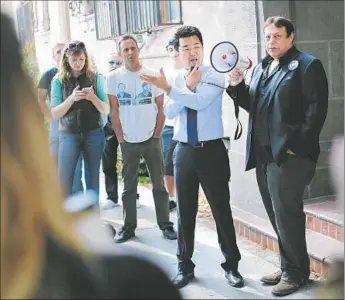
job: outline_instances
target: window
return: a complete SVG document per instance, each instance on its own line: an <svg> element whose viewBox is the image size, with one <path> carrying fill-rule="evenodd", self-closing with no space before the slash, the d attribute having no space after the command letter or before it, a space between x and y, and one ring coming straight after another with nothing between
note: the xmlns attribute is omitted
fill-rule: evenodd
<svg viewBox="0 0 345 300"><path fill-rule="evenodd" d="M165 1L151 0L132 1L132 0L123 1L119 0L114 0L112 1L94 1L94 9L96 28L97 39L99 40L112 39L127 33L140 33L155 27L178 24L182 24L182 7L181 0L169 0Z"/></svg>

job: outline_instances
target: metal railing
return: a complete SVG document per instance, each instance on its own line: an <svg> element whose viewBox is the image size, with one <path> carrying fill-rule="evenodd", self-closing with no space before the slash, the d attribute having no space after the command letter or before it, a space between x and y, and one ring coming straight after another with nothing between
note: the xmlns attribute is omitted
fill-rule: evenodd
<svg viewBox="0 0 345 300"><path fill-rule="evenodd" d="M149 0L134 1L132 0L123 1L119 0L114 0L110 1L94 1L94 7L96 34L98 40L112 39L127 33L140 33L159 26L169 25L182 24L182 7L181 0L169 0L165 1Z"/></svg>

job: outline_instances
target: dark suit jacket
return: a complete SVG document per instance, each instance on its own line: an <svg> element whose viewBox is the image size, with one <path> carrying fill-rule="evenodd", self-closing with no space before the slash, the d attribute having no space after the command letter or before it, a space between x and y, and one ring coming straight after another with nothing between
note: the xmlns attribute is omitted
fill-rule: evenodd
<svg viewBox="0 0 345 300"><path fill-rule="evenodd" d="M268 123L271 146L274 161L279 165L286 159L286 151L289 149L296 154L302 157L310 157L312 160L317 161L320 153L319 136L326 117L328 106L328 85L325 71L320 61L311 55L299 51L293 46L280 60L281 67L273 84L268 104ZM246 157L246 171L256 167L256 157L252 141L253 120L255 113L257 97L256 97L259 81L267 64L272 58L268 55L263 61L254 68L251 80L250 85L245 85L244 81L235 87L229 86L226 91L232 99L241 107L249 113L249 121L247 138ZM293 70L289 69L289 63L294 60L298 60L298 67Z"/></svg>

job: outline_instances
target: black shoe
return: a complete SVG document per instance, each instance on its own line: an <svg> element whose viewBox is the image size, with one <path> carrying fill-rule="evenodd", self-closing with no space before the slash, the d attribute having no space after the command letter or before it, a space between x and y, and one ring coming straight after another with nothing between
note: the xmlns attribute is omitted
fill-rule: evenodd
<svg viewBox="0 0 345 300"><path fill-rule="evenodd" d="M225 275L226 279L227 279L229 284L233 287L242 287L244 286L244 282L243 278L239 272L237 271L233 271L229 270Z"/></svg>
<svg viewBox="0 0 345 300"><path fill-rule="evenodd" d="M172 210L176 209L177 206L175 201L171 200L169 202L169 211L174 211Z"/></svg>
<svg viewBox="0 0 345 300"><path fill-rule="evenodd" d="M195 276L194 277L194 272L186 273L181 271L180 270L174 279L173 278L172 284L173 284L175 288L180 289L184 287L189 284L189 283Z"/></svg>
<svg viewBox="0 0 345 300"><path fill-rule="evenodd" d="M134 237L135 237L135 233L134 231L130 231L122 229L121 230L118 235L120 237L114 241L118 242L116 243L121 243L125 242Z"/></svg>
<svg viewBox="0 0 345 300"><path fill-rule="evenodd" d="M173 227L171 226L172 227L168 227L162 230L163 236L170 240L176 240L177 238L177 234Z"/></svg>

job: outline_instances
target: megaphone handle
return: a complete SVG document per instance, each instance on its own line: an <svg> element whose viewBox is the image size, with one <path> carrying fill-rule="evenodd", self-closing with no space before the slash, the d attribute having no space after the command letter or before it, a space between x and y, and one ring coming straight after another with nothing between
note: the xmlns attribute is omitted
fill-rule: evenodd
<svg viewBox="0 0 345 300"><path fill-rule="evenodd" d="M235 115L237 122L237 126L235 132L234 140L238 140L241 137L242 133L243 130L242 125L239 119L239 106L237 102L237 98L233 99L234 103Z"/></svg>
<svg viewBox="0 0 345 300"><path fill-rule="evenodd" d="M241 137L242 133L242 125L239 119L237 119L237 125L235 133L234 140L238 140Z"/></svg>

